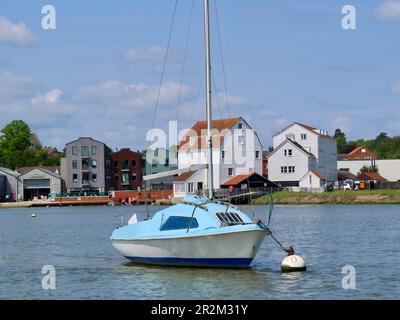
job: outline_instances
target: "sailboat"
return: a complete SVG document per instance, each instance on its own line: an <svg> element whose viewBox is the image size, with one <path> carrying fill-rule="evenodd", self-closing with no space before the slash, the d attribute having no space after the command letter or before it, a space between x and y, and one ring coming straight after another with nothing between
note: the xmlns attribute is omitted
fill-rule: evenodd
<svg viewBox="0 0 400 320"><path fill-rule="evenodd" d="M230 203L214 200L212 145L211 78L209 0L204 0L205 59L206 63L206 104L207 126L207 175L208 197L199 196L187 197L181 202L155 213L151 219L138 222L133 218L134 223L123 226L113 231L111 238L112 245L121 255L134 262L143 264L200 267L220 267L239 268L248 267L256 256L257 252L269 229L261 220L254 220ZM199 169L197 167L187 169L187 171Z"/></svg>

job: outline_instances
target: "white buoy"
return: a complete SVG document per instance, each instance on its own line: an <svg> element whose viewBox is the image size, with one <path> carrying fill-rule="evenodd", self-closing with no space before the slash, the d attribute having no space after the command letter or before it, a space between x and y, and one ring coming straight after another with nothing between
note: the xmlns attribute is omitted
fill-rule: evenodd
<svg viewBox="0 0 400 320"><path fill-rule="evenodd" d="M301 256L295 255L290 255L283 259L283 260L281 264L281 271L284 272L288 272L305 271L306 269L306 265L304 260Z"/></svg>
<svg viewBox="0 0 400 320"><path fill-rule="evenodd" d="M36 218L36 214L34 213L32 213L31 217L34 218Z"/></svg>

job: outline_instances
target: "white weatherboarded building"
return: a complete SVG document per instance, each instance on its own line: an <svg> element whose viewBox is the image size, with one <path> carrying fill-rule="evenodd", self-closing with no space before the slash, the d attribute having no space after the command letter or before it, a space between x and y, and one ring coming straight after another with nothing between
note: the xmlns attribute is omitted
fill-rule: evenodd
<svg viewBox="0 0 400 320"><path fill-rule="evenodd" d="M214 188L218 188L226 182L239 175L251 173L255 172L262 176L262 146L258 137L248 123L241 117L235 118L212 120L213 136L213 156ZM207 121L197 121L181 141L178 151L178 169L185 169L195 165L207 164ZM196 171L183 173L176 178L174 182L174 196L179 198L195 194L199 191L208 189L207 180L207 169L201 169Z"/></svg>
<svg viewBox="0 0 400 320"><path fill-rule="evenodd" d="M317 129L313 127L295 122L277 133L273 137L273 150L268 157L268 170L269 180L281 185L286 186L299 187L308 189L321 188L327 183L334 183L337 179L337 149L336 140L332 137L328 135L327 131Z"/></svg>

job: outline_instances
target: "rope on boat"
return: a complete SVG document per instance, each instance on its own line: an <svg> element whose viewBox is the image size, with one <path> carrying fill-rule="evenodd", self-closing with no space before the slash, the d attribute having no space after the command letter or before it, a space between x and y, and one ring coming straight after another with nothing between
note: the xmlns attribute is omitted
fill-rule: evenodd
<svg viewBox="0 0 400 320"><path fill-rule="evenodd" d="M271 237L279 246L283 251L285 251L288 256L293 255L294 255L294 249L291 245L289 248L284 247L280 241L273 235L272 231L269 227L272 215L274 204L272 193L270 193L269 196L269 210L268 217L267 230L267 234L271 236Z"/></svg>

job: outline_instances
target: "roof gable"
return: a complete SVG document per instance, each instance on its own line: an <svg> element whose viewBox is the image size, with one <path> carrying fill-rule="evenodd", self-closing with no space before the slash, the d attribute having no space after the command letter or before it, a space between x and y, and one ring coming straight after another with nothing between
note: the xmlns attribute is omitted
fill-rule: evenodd
<svg viewBox="0 0 400 320"><path fill-rule="evenodd" d="M298 143L289 139L286 139L277 147L269 154L267 158L269 158L279 150L286 144L288 143L295 147L306 155L311 158L315 158L315 156L311 153L306 150Z"/></svg>
<svg viewBox="0 0 400 320"><path fill-rule="evenodd" d="M336 140L335 138L327 134L324 134L320 132L317 128L304 124L297 122L295 122L291 124L273 135L273 137L284 132L291 127L295 125L301 126L309 132L321 137L330 139L335 140Z"/></svg>

